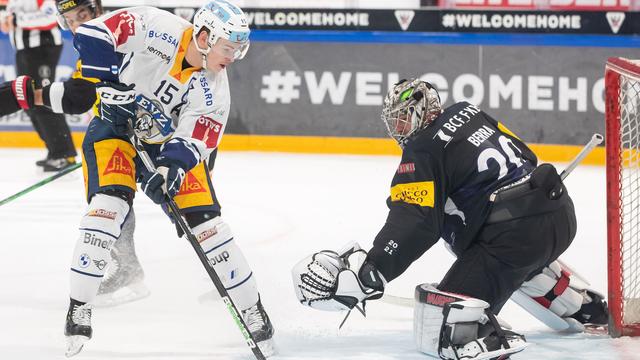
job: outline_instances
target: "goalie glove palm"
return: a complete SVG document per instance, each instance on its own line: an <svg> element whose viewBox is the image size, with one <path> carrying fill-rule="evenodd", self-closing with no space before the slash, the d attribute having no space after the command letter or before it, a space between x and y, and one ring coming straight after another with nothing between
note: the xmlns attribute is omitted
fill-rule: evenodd
<svg viewBox="0 0 640 360"><path fill-rule="evenodd" d="M292 272L294 285L297 297L302 304L319 310L332 311L351 310L359 304L366 301L381 298L384 285L382 277L371 263L355 264L355 258L367 254L356 245L345 252L339 253L325 250L314 254L304 259L294 266ZM377 279L377 282L361 281L363 275Z"/></svg>

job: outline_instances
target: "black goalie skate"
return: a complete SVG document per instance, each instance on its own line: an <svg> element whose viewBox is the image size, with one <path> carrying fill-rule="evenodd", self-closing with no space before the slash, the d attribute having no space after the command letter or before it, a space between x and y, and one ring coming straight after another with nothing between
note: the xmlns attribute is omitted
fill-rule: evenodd
<svg viewBox="0 0 640 360"><path fill-rule="evenodd" d="M76 355L82 350L84 343L92 338L91 315L91 305L71 299L67 315L64 334L65 334L67 341L67 349L65 355L69 357Z"/></svg>
<svg viewBox="0 0 640 360"><path fill-rule="evenodd" d="M245 322L255 341L265 357L274 355L276 351L274 341L273 343L274 328L259 298L258 301L254 306L242 311L242 315Z"/></svg>

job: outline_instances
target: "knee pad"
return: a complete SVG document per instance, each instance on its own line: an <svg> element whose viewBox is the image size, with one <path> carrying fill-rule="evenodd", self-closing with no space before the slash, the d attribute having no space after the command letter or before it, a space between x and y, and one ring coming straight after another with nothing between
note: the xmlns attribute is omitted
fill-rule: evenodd
<svg viewBox="0 0 640 360"><path fill-rule="evenodd" d="M235 242L233 235L229 226L218 216L203 223L193 228L193 232L204 251L210 263L214 268L220 279L239 309L244 310L256 304L259 298L255 278L242 252Z"/></svg>
<svg viewBox="0 0 640 360"><path fill-rule="evenodd" d="M71 297L79 301L89 302L95 297L101 280L111 259L110 251L120 236L122 224L124 223L130 208L125 200L104 194L97 194L91 198L87 211L80 222L80 235L75 248L71 266Z"/></svg>

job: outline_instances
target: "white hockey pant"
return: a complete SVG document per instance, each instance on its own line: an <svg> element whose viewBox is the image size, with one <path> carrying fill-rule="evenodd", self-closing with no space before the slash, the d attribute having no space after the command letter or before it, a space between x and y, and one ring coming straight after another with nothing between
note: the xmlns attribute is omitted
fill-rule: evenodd
<svg viewBox="0 0 640 360"><path fill-rule="evenodd" d="M574 314L581 308L584 298L579 289L574 289L571 274L563 270L558 262L554 261L539 274L523 284L519 289L540 304L560 317L567 317Z"/></svg>
<svg viewBox="0 0 640 360"><path fill-rule="evenodd" d="M128 203L120 198L104 194L96 194L92 198L85 214L80 223L80 234L74 250L71 266L70 283L70 297L76 300L84 302L91 302L95 297L107 267L111 259L110 251L120 235L122 226L130 210Z"/></svg>
<svg viewBox="0 0 640 360"><path fill-rule="evenodd" d="M245 310L256 304L259 298L255 277L252 272L242 252L235 242L230 227L218 216L199 225L193 228L194 233L209 260L237 307L241 310Z"/></svg>

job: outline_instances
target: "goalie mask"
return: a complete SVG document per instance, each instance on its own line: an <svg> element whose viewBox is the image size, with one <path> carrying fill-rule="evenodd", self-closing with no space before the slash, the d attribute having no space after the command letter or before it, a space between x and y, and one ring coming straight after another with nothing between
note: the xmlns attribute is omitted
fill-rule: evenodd
<svg viewBox="0 0 640 360"><path fill-rule="evenodd" d="M398 83L389 91L384 100L382 113L381 117L386 126L389 135L397 141L402 146L411 135L426 127L438 117L442 111L440 99L438 93L432 85L419 79L402 80Z"/></svg>
<svg viewBox="0 0 640 360"><path fill-rule="evenodd" d="M234 60L241 60L247 53L249 46L249 37L250 31L244 12L238 7L225 0L214 0L209 2L196 12L193 21L193 41L198 51L202 54L203 60L203 68L207 68L206 63L206 57L219 39L225 39L237 45L233 52L232 56ZM209 35L207 41L207 49L200 48L197 42L197 36L205 29Z"/></svg>

